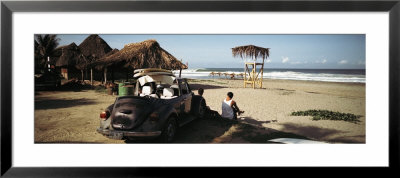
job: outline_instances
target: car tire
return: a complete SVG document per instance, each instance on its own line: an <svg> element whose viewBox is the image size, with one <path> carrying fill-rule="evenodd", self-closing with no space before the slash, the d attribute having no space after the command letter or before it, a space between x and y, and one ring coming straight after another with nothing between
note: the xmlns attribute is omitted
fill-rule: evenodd
<svg viewBox="0 0 400 178"><path fill-rule="evenodd" d="M160 139L161 137L161 142L167 143L171 143L174 139L176 134L177 129L176 120L174 117L170 117L166 123L164 127Z"/></svg>
<svg viewBox="0 0 400 178"><path fill-rule="evenodd" d="M198 112L197 113L197 117L201 119L204 119L206 114L206 104L204 99L203 98L200 102L198 109L197 107Z"/></svg>
<svg viewBox="0 0 400 178"><path fill-rule="evenodd" d="M199 119L202 119L206 117L207 112L207 108L206 103L204 98L200 96L194 96L192 102L192 109L191 113Z"/></svg>

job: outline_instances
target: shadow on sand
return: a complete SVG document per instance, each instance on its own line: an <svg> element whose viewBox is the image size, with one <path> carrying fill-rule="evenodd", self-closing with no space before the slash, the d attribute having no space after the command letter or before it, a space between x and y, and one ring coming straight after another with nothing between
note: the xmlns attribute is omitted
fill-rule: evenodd
<svg viewBox="0 0 400 178"><path fill-rule="evenodd" d="M199 90L197 89L202 88L206 90L207 89L216 89L223 88L227 88L227 87L215 85L199 84L190 84L190 88L193 90Z"/></svg>
<svg viewBox="0 0 400 178"><path fill-rule="evenodd" d="M296 133L298 134L307 136L307 135L311 136L315 139L318 140L331 142L336 143L365 143L365 135L350 136L342 137L335 137L335 135L340 135L340 133L344 133L345 132L339 130L333 129L323 128L312 126L303 126L297 125L293 123L285 123L280 125L284 126L283 127L283 130L288 130L286 131Z"/></svg>
<svg viewBox="0 0 400 178"><path fill-rule="evenodd" d="M188 124L178 129L174 143L180 143L178 144L187 143L275 143L267 141L276 138L295 138L308 139L308 138L298 135L290 133L282 132L272 129L261 127L261 124L266 123L266 122L259 121L255 120L250 117L246 117L245 120L239 121L232 120L223 118L215 111L211 110L211 114L207 118L203 119L199 119L195 120ZM126 140L125 143L160 143L156 140L146 140L148 141L140 140L142 141L136 140L137 141Z"/></svg>
<svg viewBox="0 0 400 178"><path fill-rule="evenodd" d="M71 107L83 105L90 105L98 103L91 99L56 99L47 97L43 97L39 99L35 99L35 110L50 109L66 108Z"/></svg>

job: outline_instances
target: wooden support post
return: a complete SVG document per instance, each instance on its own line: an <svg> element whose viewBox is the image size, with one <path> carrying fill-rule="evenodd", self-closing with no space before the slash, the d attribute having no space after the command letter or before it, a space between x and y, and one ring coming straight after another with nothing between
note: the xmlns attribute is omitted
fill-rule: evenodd
<svg viewBox="0 0 400 178"><path fill-rule="evenodd" d="M252 84L254 90L255 88L255 83L256 77L255 79L256 66L254 61L253 65L252 74Z"/></svg>
<svg viewBox="0 0 400 178"><path fill-rule="evenodd" d="M245 62L244 73L244 88L246 88L246 80L247 72L246 74L247 70L246 71L247 66Z"/></svg>
<svg viewBox="0 0 400 178"><path fill-rule="evenodd" d="M90 71L91 75L91 85L93 85L93 69L91 67L91 73Z"/></svg>
<svg viewBox="0 0 400 178"><path fill-rule="evenodd" d="M111 72L111 78L113 84L115 82L114 77L114 69L112 67Z"/></svg>
<svg viewBox="0 0 400 178"><path fill-rule="evenodd" d="M107 68L105 68L104 71L104 79L106 85L107 83Z"/></svg>
<svg viewBox="0 0 400 178"><path fill-rule="evenodd" d="M262 88L263 77L263 73L264 61L263 61L261 69L261 81L260 88Z"/></svg>

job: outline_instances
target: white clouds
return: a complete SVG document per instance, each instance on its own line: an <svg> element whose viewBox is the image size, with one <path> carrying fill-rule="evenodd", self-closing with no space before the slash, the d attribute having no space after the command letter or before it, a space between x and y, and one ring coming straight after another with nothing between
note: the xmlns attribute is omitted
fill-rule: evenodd
<svg viewBox="0 0 400 178"><path fill-rule="evenodd" d="M362 60L358 61L358 65L365 65L365 61L360 61Z"/></svg>
<svg viewBox="0 0 400 178"><path fill-rule="evenodd" d="M342 65L343 64L347 64L349 62L346 60L342 60L337 63Z"/></svg>
<svg viewBox="0 0 400 178"><path fill-rule="evenodd" d="M264 62L268 63L271 63L271 59L268 59Z"/></svg>
<svg viewBox="0 0 400 178"><path fill-rule="evenodd" d="M328 61L325 59L321 60L320 62L320 60L316 60L315 63L320 64L324 64Z"/></svg>
<svg viewBox="0 0 400 178"><path fill-rule="evenodd" d="M293 65L300 64L308 64L308 61L293 61L295 62L290 62L290 64L295 64Z"/></svg>
<svg viewBox="0 0 400 178"><path fill-rule="evenodd" d="M282 63L286 63L290 60L289 59L288 57L282 57Z"/></svg>

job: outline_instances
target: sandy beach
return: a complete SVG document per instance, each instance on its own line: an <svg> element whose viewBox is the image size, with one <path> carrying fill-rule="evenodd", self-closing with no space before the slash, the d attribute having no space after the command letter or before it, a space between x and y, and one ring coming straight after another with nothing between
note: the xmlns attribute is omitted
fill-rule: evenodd
<svg viewBox="0 0 400 178"><path fill-rule="evenodd" d="M233 123L209 119L195 122L181 128L177 136L177 143L262 143L267 142L266 138L272 138L273 133L278 133L290 134L314 140L332 143L365 143L365 84L359 83L343 83L285 80L274 80L268 79L264 80L262 89L243 88L243 80L218 79L204 80L189 80L193 92L197 93L197 88L205 88L204 97L210 109L221 113L221 103L229 91L234 93L233 99L237 102L240 109L246 112L240 116L239 123ZM121 140L114 140L106 138L95 131L99 123L99 113L115 100L115 96L90 90L83 89L75 91L35 91L35 143L127 143ZM303 111L310 109L320 109L360 115L360 122L356 123L326 120L313 121L310 116L290 116L293 111ZM254 138L260 135L266 136L261 139L248 139L249 137Z"/></svg>
<svg viewBox="0 0 400 178"><path fill-rule="evenodd" d="M331 142L360 143L365 143L365 84L355 83L343 83L323 82L305 81L283 80L264 80L262 89L243 88L243 80L228 80L198 81L194 80L192 84L200 83L206 86L204 94L208 105L211 109L221 113L221 102L229 91L234 93L233 99L238 103L239 109L246 111L240 118L242 122L286 132L298 134L315 140ZM357 115L361 115L360 122L356 123L341 121L322 120L316 121L311 120L309 116L291 116L291 112L308 110L310 109L321 109L353 114Z"/></svg>

